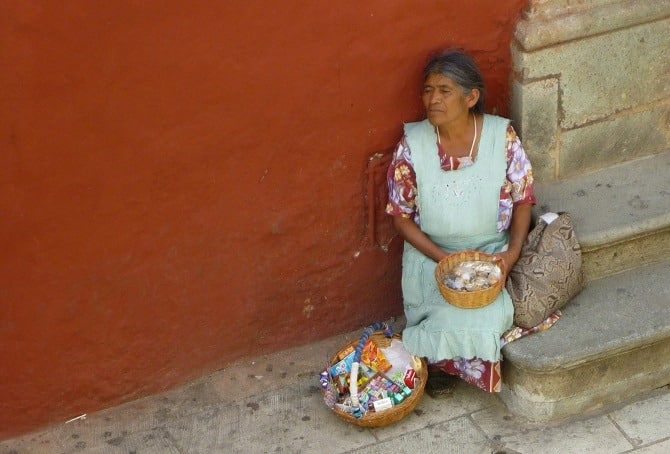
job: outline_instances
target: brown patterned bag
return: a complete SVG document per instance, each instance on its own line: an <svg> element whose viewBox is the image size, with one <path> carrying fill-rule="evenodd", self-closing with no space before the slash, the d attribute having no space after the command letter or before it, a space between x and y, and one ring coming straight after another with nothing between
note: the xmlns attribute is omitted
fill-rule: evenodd
<svg viewBox="0 0 670 454"><path fill-rule="evenodd" d="M569 213L546 213L538 221L536 226L530 231L521 251L520 258L508 275L506 286L514 304L514 325L524 328L531 328L536 326L557 310L564 306L583 289L585 284L583 275L581 247L574 232L572 219Z"/></svg>

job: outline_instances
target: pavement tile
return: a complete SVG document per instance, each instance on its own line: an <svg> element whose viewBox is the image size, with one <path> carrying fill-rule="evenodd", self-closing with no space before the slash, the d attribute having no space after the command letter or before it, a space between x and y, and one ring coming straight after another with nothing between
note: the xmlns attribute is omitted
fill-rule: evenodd
<svg viewBox="0 0 670 454"><path fill-rule="evenodd" d="M30 438L28 442L17 440L10 444L6 443L0 444L0 453L5 454L13 453L18 454L43 454L108 453L112 454L121 453L173 453L179 453L170 436L164 429L159 428L138 432L131 432L124 430L117 432L108 431L101 434L93 431L65 430L59 428L40 435L39 440L31 441L35 437Z"/></svg>
<svg viewBox="0 0 670 454"><path fill-rule="evenodd" d="M82 447L79 445L72 446L61 452L70 454L83 453L128 454L126 453L147 454L181 454L170 435L164 428L156 428L151 430L140 432L123 433L117 436L109 435L106 437L104 442L96 445L87 445Z"/></svg>
<svg viewBox="0 0 670 454"><path fill-rule="evenodd" d="M202 408L219 405L221 401L220 397L209 380L205 380L192 383L184 387L164 393L157 398L148 400L145 404L148 407L143 411L152 415L152 426L158 425L172 419L200 412Z"/></svg>
<svg viewBox="0 0 670 454"><path fill-rule="evenodd" d="M180 452L195 453L224 452L240 452L235 450L236 444L245 428L240 425L240 409L239 404L217 404L204 407L197 412L174 417L164 423L163 428L175 440L175 444L180 448ZM256 428L246 428L247 431L253 432Z"/></svg>
<svg viewBox="0 0 670 454"><path fill-rule="evenodd" d="M34 434L0 442L0 454L53 454L54 452L58 452L59 445L55 444L53 437L49 434L45 432Z"/></svg>
<svg viewBox="0 0 670 454"><path fill-rule="evenodd" d="M0 454L14 450L20 453L27 452L38 454L47 453L91 452L96 446L103 446L102 452L129 452L137 449L124 449L128 446L137 447L144 445L145 452L153 452L151 446L156 445L157 441L162 439L161 434L151 432L171 419L187 414L200 412L203 407L219 398L208 382L197 382L175 390L138 400L89 415L84 418L67 423L54 425L38 433L25 436L0 444ZM156 452L170 452L169 448L157 446ZM115 445L108 440L121 441L119 450L114 449ZM147 438L145 443L138 442L138 438Z"/></svg>
<svg viewBox="0 0 670 454"><path fill-rule="evenodd" d="M441 423L488 407L496 404L497 400L496 396L480 390L464 382L458 382L453 394L447 398L433 399L425 393L413 411L402 420L388 426L374 429L374 435L380 440L396 437L401 434L418 430L424 427Z"/></svg>
<svg viewBox="0 0 670 454"><path fill-rule="evenodd" d="M279 390L274 390L247 398L238 405L221 406L209 416L195 414L170 423L166 427L186 452L215 452L248 453L280 452L284 453L331 452L346 452L364 444L375 443L375 438L369 431L341 420L325 406L316 377L311 377Z"/></svg>
<svg viewBox="0 0 670 454"><path fill-rule="evenodd" d="M336 352L349 343L360 338L364 331L363 328L350 332L338 335L305 345L254 358L246 361L239 361L207 378L210 382L222 401L230 402L271 390L277 390L303 379L314 377L318 383L319 373L325 369L327 363ZM385 320L397 332L401 332L404 325L404 317Z"/></svg>
<svg viewBox="0 0 670 454"><path fill-rule="evenodd" d="M634 451L634 454L665 454L670 453L670 439L664 441L645 447L640 448Z"/></svg>
<svg viewBox="0 0 670 454"><path fill-rule="evenodd" d="M489 454L495 450L492 444L471 421L468 417L462 417L416 431L405 433L394 438L370 445L351 451L353 453L377 454L400 453L420 453L424 454L435 453Z"/></svg>
<svg viewBox="0 0 670 454"><path fill-rule="evenodd" d="M312 377L317 383L320 371L324 369L326 356L323 351L315 353L313 349L302 348L297 351L293 351L290 355L284 353L262 357L246 363L239 363L210 376L208 380L222 402L231 402L272 390L278 390L298 380Z"/></svg>
<svg viewBox="0 0 670 454"><path fill-rule="evenodd" d="M591 454L600 453L604 454L621 453L629 450L633 447L606 415L599 416L584 420L578 420L560 425L531 424L506 412L494 411L486 409L471 415L474 421L490 439L500 442L502 447L502 451L533 454L537 452L540 447L543 454L562 453L576 453L587 452Z"/></svg>
<svg viewBox="0 0 670 454"><path fill-rule="evenodd" d="M646 445L653 442L665 439L670 437L670 393L668 393L666 387L664 392L656 392L646 399L635 402L610 413L611 419L615 422L631 441L635 446Z"/></svg>
<svg viewBox="0 0 670 454"><path fill-rule="evenodd" d="M460 381L451 397L436 400L425 394L412 413L402 420L386 427L367 429L343 421L324 405L318 377L325 354L330 354L346 343L343 336L333 340L243 362L180 388L89 415L84 419L53 425L40 431L0 443L0 454L119 453L222 453L241 454L272 453L379 453L398 452L497 453L520 454L579 452L618 454L658 454L670 452L670 427L665 416L670 414L670 387L664 387L642 398L632 400L602 413L578 416L564 423L551 425L528 422L511 414L497 395L485 393ZM359 333L347 336L354 339Z"/></svg>

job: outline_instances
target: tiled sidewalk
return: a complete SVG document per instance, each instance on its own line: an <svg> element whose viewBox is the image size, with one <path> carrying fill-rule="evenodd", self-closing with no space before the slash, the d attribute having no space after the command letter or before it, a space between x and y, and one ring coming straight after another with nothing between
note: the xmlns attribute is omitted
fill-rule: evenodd
<svg viewBox="0 0 670 454"><path fill-rule="evenodd" d="M384 428L363 429L340 420L324 405L318 381L318 373L327 357L357 334L353 333L305 347L285 351L237 364L177 390L133 402L70 422L55 425L45 430L0 443L0 453L286 453L403 453L408 452L435 453L615 453L664 454L670 452L670 388L666 386L639 398L597 414L587 415L556 425L532 424L508 413L499 399L461 382L452 396L438 401L424 395L413 413L398 423Z"/></svg>

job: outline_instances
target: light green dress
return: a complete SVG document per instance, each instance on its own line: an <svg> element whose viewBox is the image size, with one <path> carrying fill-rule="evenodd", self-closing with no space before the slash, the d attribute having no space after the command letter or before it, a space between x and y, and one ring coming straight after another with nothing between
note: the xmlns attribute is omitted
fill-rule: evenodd
<svg viewBox="0 0 670 454"><path fill-rule="evenodd" d="M417 200L422 230L448 253L471 249L491 253L499 252L508 244L508 233L497 233L497 221L501 188L506 177L506 132L509 120L485 114L476 161L473 165L459 170L445 171L441 169L436 143L437 139L434 127L426 120L405 125L405 134L411 153L418 189ZM513 306L509 295L505 289L494 303L479 309L461 309L447 303L439 291L434 275L436 263L405 242L403 255L402 286L407 326L403 332L403 342L411 353L426 358L431 362L460 357L466 359L478 358L495 363L501 359L500 342L502 333L513 326Z"/></svg>

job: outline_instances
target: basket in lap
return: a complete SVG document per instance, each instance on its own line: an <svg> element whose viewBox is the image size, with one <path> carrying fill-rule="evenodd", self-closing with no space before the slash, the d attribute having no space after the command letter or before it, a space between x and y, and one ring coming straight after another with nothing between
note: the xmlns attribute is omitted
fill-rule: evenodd
<svg viewBox="0 0 670 454"><path fill-rule="evenodd" d="M484 307L494 302L502 290L504 282L499 262L493 255L477 251L463 251L449 255L440 261L435 269L435 278L439 289L442 295L447 302L460 308L471 309ZM477 278L488 279L485 283L470 289L460 288L453 288L447 284L448 280L454 278L454 272L458 270L459 266L464 264L471 265L471 262L485 262L480 267L485 269L484 273L490 277L477 276Z"/></svg>

